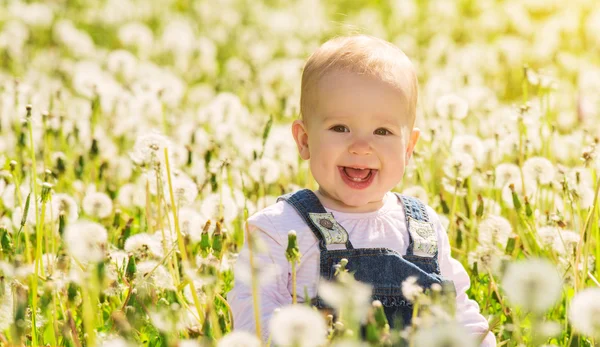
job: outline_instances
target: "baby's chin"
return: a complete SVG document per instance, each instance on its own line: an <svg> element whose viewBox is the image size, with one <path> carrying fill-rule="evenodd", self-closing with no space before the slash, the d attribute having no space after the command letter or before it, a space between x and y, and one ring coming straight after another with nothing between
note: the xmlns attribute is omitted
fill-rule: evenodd
<svg viewBox="0 0 600 347"><path fill-rule="evenodd" d="M364 192L340 192L338 193L328 194L325 196L330 206L325 206L331 209L338 210L342 212L370 212L379 209L383 204L383 198L386 193L379 194ZM322 192L321 195L325 195Z"/></svg>

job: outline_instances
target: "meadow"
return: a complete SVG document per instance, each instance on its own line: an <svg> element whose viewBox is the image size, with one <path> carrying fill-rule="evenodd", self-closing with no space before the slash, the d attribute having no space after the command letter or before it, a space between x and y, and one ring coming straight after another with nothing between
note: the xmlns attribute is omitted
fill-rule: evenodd
<svg viewBox="0 0 600 347"><path fill-rule="evenodd" d="M366 33L394 42L411 58L419 74L420 90L417 120L422 135L398 192L418 197L435 209L446 226L454 257L463 264L472 280L468 295L478 302L500 346L600 346L600 60L600 7L597 0L217 0L55 0L42 2L0 1L0 346L261 346L258 336L233 330L227 294L237 279L256 285L268 275L259 264L248 269L248 278L233 279L233 265L246 238L258 253L262 248L245 234L244 219L288 193L304 187L317 188L305 162L299 159L289 124L298 117L301 73L304 61L318 45L337 34ZM461 329L452 311L434 291L416 296L422 318L405 331L390 330L381 316L381 305L369 302L351 276L341 270L340 281L356 291L339 289L344 308L367 314L335 322L302 304L281 308L270 324L276 328L268 343L273 346L335 346L394 345L403 337L413 346L476 346ZM362 319L367 325L366 341L359 341L358 323ZM290 262L303 261L291 249Z"/></svg>

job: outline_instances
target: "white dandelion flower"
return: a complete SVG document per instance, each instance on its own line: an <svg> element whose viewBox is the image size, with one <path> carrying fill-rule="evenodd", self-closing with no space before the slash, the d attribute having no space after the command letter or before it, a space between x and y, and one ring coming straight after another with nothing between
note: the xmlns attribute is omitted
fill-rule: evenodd
<svg viewBox="0 0 600 347"><path fill-rule="evenodd" d="M437 99L436 104L436 110L438 114L441 118L447 119L451 119L462 120L467 116L469 107L467 101L457 95L453 94L447 94Z"/></svg>
<svg viewBox="0 0 600 347"><path fill-rule="evenodd" d="M175 246L178 241L177 242L177 237L176 230L174 229L168 230L170 229L161 229L152 234L151 236L158 244L163 245L169 249L173 248L173 246Z"/></svg>
<svg viewBox="0 0 600 347"><path fill-rule="evenodd" d="M159 258L163 257L163 248L160 242L158 241L148 233L139 233L134 235L129 236L125 241L124 246L124 250L129 253L132 253L141 258L145 258L149 256L153 258Z"/></svg>
<svg viewBox="0 0 600 347"><path fill-rule="evenodd" d="M106 193L100 192L88 192L85 196L82 202L82 209L88 216L95 217L100 219L105 218L111 215L113 208L113 204L111 199Z"/></svg>
<svg viewBox="0 0 600 347"><path fill-rule="evenodd" d="M261 347L261 342L256 336L256 335L249 332L243 331L233 331L228 334L218 341L217 347Z"/></svg>
<svg viewBox="0 0 600 347"><path fill-rule="evenodd" d="M75 199L71 196L63 193L59 193L52 196L52 203L59 212L63 212L65 214L67 221L71 222L75 222L79 216L78 209L78 205ZM58 219L58 215L54 217Z"/></svg>
<svg viewBox="0 0 600 347"><path fill-rule="evenodd" d="M479 229L478 240L481 245L486 245L492 247L497 247L499 243L503 249L506 247L508 240L513 234L512 227L509 221L503 217L495 215L490 215L480 223L478 229Z"/></svg>
<svg viewBox="0 0 600 347"><path fill-rule="evenodd" d="M405 188L402 192L402 194L405 195L415 197L417 198L425 204L429 203L428 202L428 195L426 189L421 186L413 186Z"/></svg>
<svg viewBox="0 0 600 347"><path fill-rule="evenodd" d="M583 167L576 167L569 170L567 177L570 187L592 187L594 182L593 178L592 171L587 168Z"/></svg>
<svg viewBox="0 0 600 347"><path fill-rule="evenodd" d="M537 182L542 185L551 183L555 176L556 171L554 165L548 159L541 157L532 157L525 161L522 168L525 178L533 181Z"/></svg>
<svg viewBox="0 0 600 347"><path fill-rule="evenodd" d="M190 339L183 339L178 341L178 347L202 347L198 341Z"/></svg>
<svg viewBox="0 0 600 347"><path fill-rule="evenodd" d="M167 269L162 265L155 261L147 260L148 261L143 261L136 264L136 286L142 295L149 293L154 289L163 290L174 290L175 288L173 279Z"/></svg>
<svg viewBox="0 0 600 347"><path fill-rule="evenodd" d="M469 252L468 257L468 265L472 268L476 262L480 272L485 272L489 271L494 274L497 274L501 267L502 261L510 259L507 255L505 255L503 250L501 250L497 247L493 247L478 245L475 250Z"/></svg>
<svg viewBox="0 0 600 347"><path fill-rule="evenodd" d="M595 191L591 187L579 186L572 189L573 196L574 198L575 206L577 206L581 209L585 210L593 206L594 199L594 195Z"/></svg>
<svg viewBox="0 0 600 347"><path fill-rule="evenodd" d="M137 184L127 183L122 186L119 189L117 197L117 201L119 206L127 208L140 207L144 207L146 202L146 196L144 188Z"/></svg>
<svg viewBox="0 0 600 347"><path fill-rule="evenodd" d="M265 184L271 184L277 181L279 177L280 173L280 165L275 160L268 158L264 157L260 159L253 161L248 169L249 174L255 182L262 182Z"/></svg>
<svg viewBox="0 0 600 347"><path fill-rule="evenodd" d="M568 256L573 255L575 250L577 246L580 241L580 235L574 231L568 230L560 230L556 236L553 240L553 248L560 254L564 256Z"/></svg>
<svg viewBox="0 0 600 347"><path fill-rule="evenodd" d="M135 74L135 70L137 63L137 59L135 55L126 50L118 49L110 52L107 58L107 67L109 71L115 75L120 75L124 77L128 82L133 78Z"/></svg>
<svg viewBox="0 0 600 347"><path fill-rule="evenodd" d="M188 207L184 207L179 210L178 214L178 218L180 226L180 230L183 235L187 235L192 243L196 243L200 241L203 228L208 219L203 216L194 209ZM176 229L175 228L173 214L169 212L169 218L172 230Z"/></svg>
<svg viewBox="0 0 600 347"><path fill-rule="evenodd" d="M575 330L594 338L600 338L600 288L587 288L577 293L572 299L569 306L568 316L571 324Z"/></svg>
<svg viewBox="0 0 600 347"><path fill-rule="evenodd" d="M281 308L278 313L272 316L269 326L272 336L273 342L278 345L285 346L311 347L323 345L327 339L327 329L323 316L317 311L304 305L291 305Z"/></svg>
<svg viewBox="0 0 600 347"><path fill-rule="evenodd" d="M349 277L350 275L346 273L341 273L336 282L328 281L323 281L318 284L318 292L320 297L329 305L335 309L340 310L347 309L353 313L355 320L363 320L366 316L371 306L372 287L365 283L357 281Z"/></svg>
<svg viewBox="0 0 600 347"><path fill-rule="evenodd" d="M180 206L179 207L191 205L195 200L198 195L198 188L195 182L185 174L180 174L179 176L173 177L171 181L173 193L174 198L176 206ZM167 197L167 201L170 206L170 191L169 186L167 181L164 185L164 196Z"/></svg>
<svg viewBox="0 0 600 347"><path fill-rule="evenodd" d="M45 202L45 216L44 218L46 223L52 222L53 218L57 219L59 215L58 206L50 203L51 202ZM33 194L31 197L29 208L27 212L26 221L29 225L34 226L36 225L36 210L35 206L33 202ZM18 207L14 209L12 216L13 225L17 228L19 228L22 219L25 212L24 205L22 207ZM41 219L41 209L42 205L41 201L38 201L38 210L39 216ZM31 229L30 232L32 232L35 230Z"/></svg>
<svg viewBox="0 0 600 347"><path fill-rule="evenodd" d="M442 187L444 190L446 192L459 197L463 197L467 195L467 189L464 185L463 181L459 179L454 179L446 177L442 177Z"/></svg>
<svg viewBox="0 0 600 347"><path fill-rule="evenodd" d="M10 284L10 280L5 278L0 282L0 286L3 286L3 289L0 293L0 331L4 331L10 327L14 320L13 314L14 310L12 289Z"/></svg>
<svg viewBox="0 0 600 347"><path fill-rule="evenodd" d="M7 185L4 190L2 194L2 201L5 208L12 209L19 205L18 201L18 197L16 193L16 189L15 185L11 183L11 184ZM22 183L20 186L20 196L23 206L30 191L29 186L30 185ZM31 196L31 201L33 201L33 193Z"/></svg>
<svg viewBox="0 0 600 347"><path fill-rule="evenodd" d="M170 142L168 138L156 132L152 132L147 134L142 135L137 138L132 151L130 154L130 158L137 164L143 166L148 165L152 167L154 163L164 163L164 148L170 148Z"/></svg>
<svg viewBox="0 0 600 347"><path fill-rule="evenodd" d="M510 163L502 163L495 167L495 182L494 184L496 188L501 188L508 184L517 182L521 180L521 175L519 167L517 165Z"/></svg>
<svg viewBox="0 0 600 347"><path fill-rule="evenodd" d="M528 260L510 263L502 279L502 286L510 302L528 311L539 313L544 313L549 309L560 299L562 292L562 279L555 266L546 260L540 259L528 259Z"/></svg>
<svg viewBox="0 0 600 347"><path fill-rule="evenodd" d="M130 347L132 346L128 341L121 337L117 336L109 336L111 337L107 337L101 341L99 341L100 343L100 347Z"/></svg>
<svg viewBox="0 0 600 347"><path fill-rule="evenodd" d="M237 217L239 213L239 209L238 205L234 199L232 198L230 194L226 194L224 189L222 199L218 193L214 193L209 195L202 199L202 203L200 209L201 214L208 218L216 220L221 216L223 217L226 223L230 223Z"/></svg>
<svg viewBox="0 0 600 347"><path fill-rule="evenodd" d="M544 245L548 246L553 244L555 239L559 237L560 230L558 227L550 226L545 226L537 228L537 233L543 245Z"/></svg>
<svg viewBox="0 0 600 347"><path fill-rule="evenodd" d="M107 241L107 230L100 224L90 221L80 220L67 226L64 235L65 242L69 251L78 261L86 263L88 262L93 263L102 261L105 256Z"/></svg>
<svg viewBox="0 0 600 347"><path fill-rule="evenodd" d="M401 287L403 296L409 301L414 302L423 292L423 288L417 284L417 276L410 276L405 280L403 281Z"/></svg>
<svg viewBox="0 0 600 347"><path fill-rule="evenodd" d="M414 337L415 346L442 347L475 347L476 345L472 336L467 332L463 326L453 323L441 323L428 328L420 329L417 332Z"/></svg>
<svg viewBox="0 0 600 347"><path fill-rule="evenodd" d="M457 178L464 179L468 177L472 174L475 167L475 162L472 156L466 153L455 153L448 157L444 163L443 169L446 177L453 178Z"/></svg>
<svg viewBox="0 0 600 347"><path fill-rule="evenodd" d="M456 135L452 140L451 149L451 153L466 153L472 156L474 160L481 163L485 160L486 149L481 140L478 136L466 134L464 135Z"/></svg>
<svg viewBox="0 0 600 347"><path fill-rule="evenodd" d="M151 29L144 24L136 22L132 22L123 25L119 28L118 33L118 37L121 43L122 43L126 46L133 46L137 48L142 51L148 51L152 45L154 40L153 34Z"/></svg>
<svg viewBox="0 0 600 347"><path fill-rule="evenodd" d="M117 269L124 269L128 261L128 253L124 251L120 250L110 250L108 254L108 259L110 263L114 265Z"/></svg>

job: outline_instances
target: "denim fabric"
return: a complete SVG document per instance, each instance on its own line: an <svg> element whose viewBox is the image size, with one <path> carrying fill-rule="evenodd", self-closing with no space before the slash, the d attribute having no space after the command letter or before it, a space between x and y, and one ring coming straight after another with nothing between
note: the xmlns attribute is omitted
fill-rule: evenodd
<svg viewBox="0 0 600 347"><path fill-rule="evenodd" d="M314 218L315 214L324 216L327 212L313 192L307 189L303 189L294 193L281 196L278 200L284 200L295 208L319 241L320 255L320 276L326 280L334 280L335 266L344 258L348 260L347 269L355 275L356 280L370 284L373 288L372 299L381 301L391 327L400 328L411 323L413 304L405 298L401 291L402 282L411 276L415 276L419 285L425 289L429 288L435 283L453 288L452 282L441 278L436 246L434 256L425 256L415 255L413 238L409 231L409 245L404 256L394 250L385 248L364 248L354 249L348 237L345 243L346 249L336 250L328 250L326 232L334 227L328 222L318 224L319 220ZM415 223L428 223L429 219L424 205L417 199L395 193L405 208L407 231L410 227L411 217ZM312 302L319 308L331 308L318 296ZM336 228L340 228L347 234L341 225L336 224Z"/></svg>

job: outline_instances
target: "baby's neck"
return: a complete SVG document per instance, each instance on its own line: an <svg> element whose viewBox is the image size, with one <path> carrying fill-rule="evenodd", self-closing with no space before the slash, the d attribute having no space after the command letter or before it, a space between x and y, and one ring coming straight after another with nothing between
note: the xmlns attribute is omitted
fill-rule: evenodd
<svg viewBox="0 0 600 347"><path fill-rule="evenodd" d="M350 206L343 203L343 202L329 196L327 193L320 189L316 189L315 193L322 205L327 208L333 210L346 213L362 213L373 212L378 210L383 207L384 203L383 199L378 201L368 202L370 203L360 206Z"/></svg>

